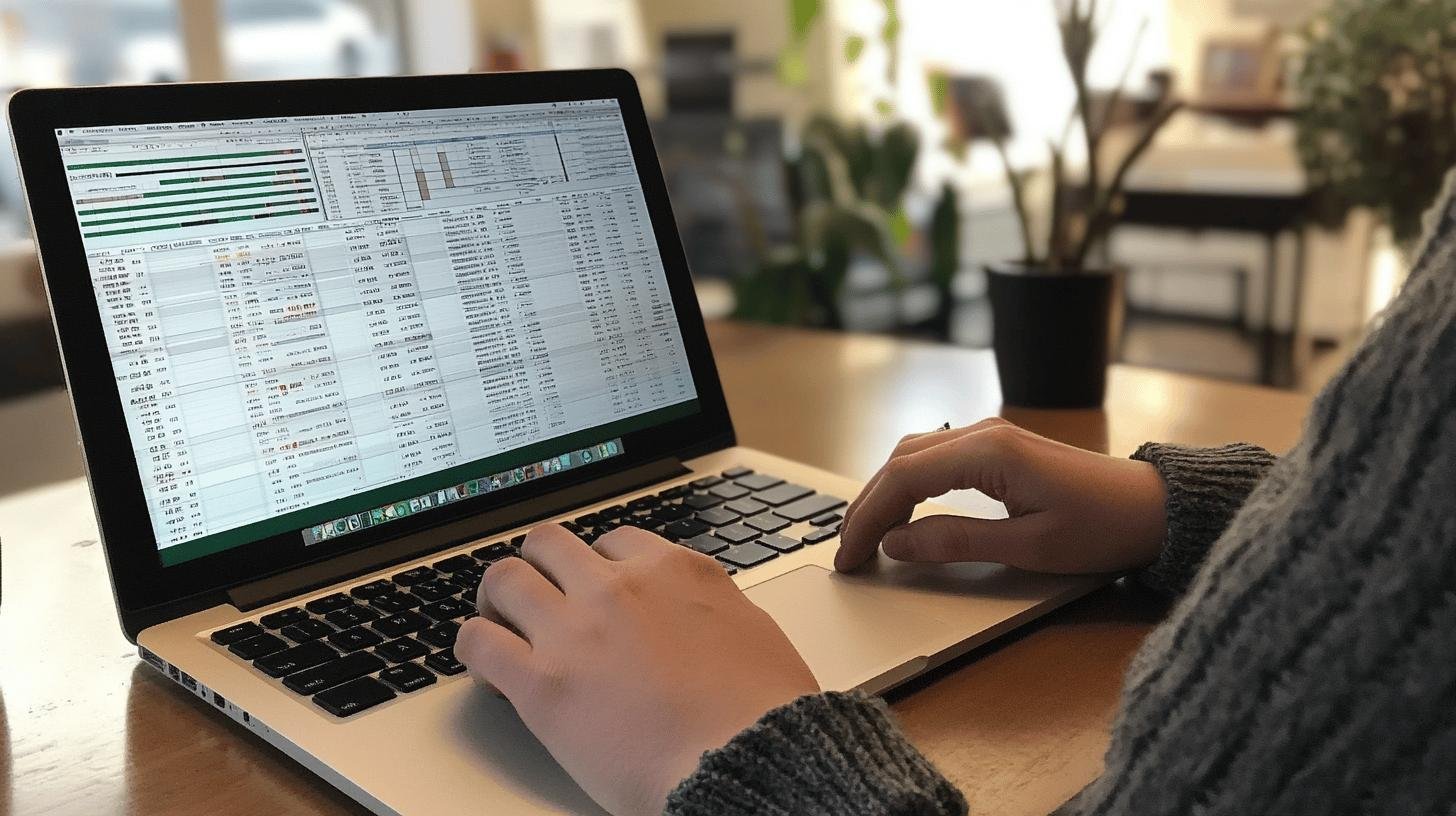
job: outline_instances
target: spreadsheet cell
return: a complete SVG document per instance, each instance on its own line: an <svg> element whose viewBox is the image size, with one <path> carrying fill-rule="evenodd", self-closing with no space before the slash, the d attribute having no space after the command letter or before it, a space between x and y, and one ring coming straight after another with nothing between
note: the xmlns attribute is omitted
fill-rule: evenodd
<svg viewBox="0 0 1456 816"><path fill-rule="evenodd" d="M561 108L545 105L210 123L181 137L90 127L60 137L111 360L159 548L174 545L686 401L697 397L651 222L616 102L608 100ZM129 218L124 224L83 225L104 218Z"/></svg>

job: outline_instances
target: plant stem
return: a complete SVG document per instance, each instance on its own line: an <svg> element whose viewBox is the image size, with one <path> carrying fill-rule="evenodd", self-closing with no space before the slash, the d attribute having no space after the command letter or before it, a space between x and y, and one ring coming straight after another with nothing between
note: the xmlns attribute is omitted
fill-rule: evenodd
<svg viewBox="0 0 1456 816"><path fill-rule="evenodd" d="M992 140L996 148L1005 172L1019 223L1024 252L1024 262L1028 265L1032 265L1036 262L1034 242L1032 238L1029 211L1026 203L1023 180L1013 167L1003 139L997 138Z"/></svg>
<svg viewBox="0 0 1456 816"><path fill-rule="evenodd" d="M1051 160L1052 189L1051 194L1051 217L1047 245L1046 257L1049 268L1059 272L1065 258L1066 243L1065 238L1066 220L1063 200L1065 187L1064 170L1064 154L1056 143L1048 141Z"/></svg>
<svg viewBox="0 0 1456 816"><path fill-rule="evenodd" d="M1093 245L1104 236L1111 227L1118 213L1114 210L1122 194L1127 174L1144 152L1150 147L1156 136L1173 115L1183 107L1182 102L1174 101L1169 103L1151 119L1137 141L1120 162L1110 182L1088 211L1087 224L1073 259L1075 268L1083 264Z"/></svg>

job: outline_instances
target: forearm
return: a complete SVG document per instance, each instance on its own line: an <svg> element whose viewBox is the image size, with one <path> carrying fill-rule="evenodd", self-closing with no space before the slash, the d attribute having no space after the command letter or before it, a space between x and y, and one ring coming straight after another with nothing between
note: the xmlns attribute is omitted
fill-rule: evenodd
<svg viewBox="0 0 1456 816"><path fill-rule="evenodd" d="M881 701L862 694L832 692L806 696L770 712L726 745L704 755L696 772L678 786L668 799L666 813L675 816L733 816L759 814L918 816L958 816L968 811L964 797L905 739Z"/></svg>
<svg viewBox="0 0 1456 816"><path fill-rule="evenodd" d="M1197 448L1147 442L1132 455L1133 459L1150 463L1157 469L1166 487L1167 538L1156 562L1136 574L1140 582L1168 596L1181 595L1206 560L1212 545L1230 525L1238 511L1275 462L1274 455L1255 445L1238 443L1212 448Z"/></svg>

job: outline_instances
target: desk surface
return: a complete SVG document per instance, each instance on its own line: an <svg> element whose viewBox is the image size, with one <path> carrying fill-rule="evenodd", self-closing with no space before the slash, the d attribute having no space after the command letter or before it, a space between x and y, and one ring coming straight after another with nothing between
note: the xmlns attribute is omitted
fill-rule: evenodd
<svg viewBox="0 0 1456 816"><path fill-rule="evenodd" d="M116 625L106 573L83 483L76 479L0 500L5 583L0 628L0 813L359 813L361 808L141 665ZM971 796L981 812L1044 814L1092 778L1100 767L1125 665L1159 613L1143 596L1112 586L896 692L892 703L913 739ZM999 412L994 363L988 352L863 337L718 324L710 332L742 443L860 478L870 474L900 435L950 421L958 426ZM1006 411L1005 416L1049 436L1122 455L1149 437L1198 445L1245 439L1280 451L1293 444L1308 399L1298 395L1141 369L1116 367L1104 411Z"/></svg>

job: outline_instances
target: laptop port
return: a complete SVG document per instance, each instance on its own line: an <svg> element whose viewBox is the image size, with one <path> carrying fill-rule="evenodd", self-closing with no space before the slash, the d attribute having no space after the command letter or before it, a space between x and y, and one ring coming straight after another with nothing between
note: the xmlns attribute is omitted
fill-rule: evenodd
<svg viewBox="0 0 1456 816"><path fill-rule="evenodd" d="M221 709L226 709L227 702L223 696L214 692L213 695L213 701L216 706Z"/></svg>
<svg viewBox="0 0 1456 816"><path fill-rule="evenodd" d="M197 689L197 681L189 675L183 672L180 677L182 685L188 689L195 692Z"/></svg>
<svg viewBox="0 0 1456 816"><path fill-rule="evenodd" d="M160 657L144 647L139 647L140 656L147 662L153 665L159 670L166 671L166 664L162 661Z"/></svg>

